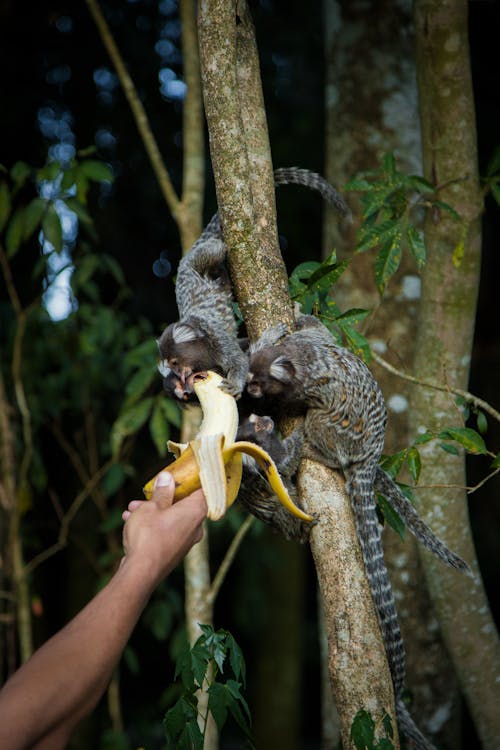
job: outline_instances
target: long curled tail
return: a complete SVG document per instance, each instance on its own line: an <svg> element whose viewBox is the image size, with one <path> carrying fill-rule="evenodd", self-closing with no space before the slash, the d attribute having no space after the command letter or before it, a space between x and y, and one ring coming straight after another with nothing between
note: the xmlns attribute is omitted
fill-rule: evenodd
<svg viewBox="0 0 500 750"><path fill-rule="evenodd" d="M403 734L412 750L436 750L435 746L420 732L403 701L400 698L395 701L396 716L401 734Z"/></svg>
<svg viewBox="0 0 500 750"><path fill-rule="evenodd" d="M347 217L351 215L350 210L343 198L333 185L318 173L309 170L296 167L275 169L274 174L275 186L290 184L299 185L318 192L323 199L335 207L343 216ZM212 244L211 241L222 241L222 233L220 216L217 211L212 217L200 236L185 257L187 263L200 273L205 273L211 265L215 266L221 263L225 256L225 246Z"/></svg>
<svg viewBox="0 0 500 750"><path fill-rule="evenodd" d="M462 558L452 551L438 538L427 524L421 519L413 505L405 496L394 481L379 465L376 471L374 485L376 490L386 497L389 502L400 516L411 533L429 550L446 564L472 576L474 576L469 566Z"/></svg>
<svg viewBox="0 0 500 750"><path fill-rule="evenodd" d="M296 167L275 169L274 174L275 185L286 184L297 184L319 192L325 201L331 204L345 217L349 217L351 213L349 208L340 194L324 177L317 173L309 170Z"/></svg>
<svg viewBox="0 0 500 750"><path fill-rule="evenodd" d="M405 681L405 651L399 625L394 597L384 558L380 530L376 512L373 487L373 467L359 464L344 470L348 481L347 487L354 515L358 538L361 548L370 589L376 610L385 647L394 688L396 700L401 696Z"/></svg>

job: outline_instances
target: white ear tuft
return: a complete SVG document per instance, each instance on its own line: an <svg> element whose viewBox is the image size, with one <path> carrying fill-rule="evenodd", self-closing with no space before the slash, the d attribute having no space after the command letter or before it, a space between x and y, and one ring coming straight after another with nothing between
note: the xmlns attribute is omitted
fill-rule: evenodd
<svg viewBox="0 0 500 750"><path fill-rule="evenodd" d="M172 371L168 365L166 360L161 360L158 364L158 371L165 379Z"/></svg>
<svg viewBox="0 0 500 750"><path fill-rule="evenodd" d="M190 325L182 323L177 323L173 325L172 332L172 337L175 344L187 343L193 341L202 336L202 334L198 332Z"/></svg>
<svg viewBox="0 0 500 750"><path fill-rule="evenodd" d="M294 372L294 369L292 364L288 358L284 356L280 356L274 360L270 367L270 376L284 383L291 383Z"/></svg>

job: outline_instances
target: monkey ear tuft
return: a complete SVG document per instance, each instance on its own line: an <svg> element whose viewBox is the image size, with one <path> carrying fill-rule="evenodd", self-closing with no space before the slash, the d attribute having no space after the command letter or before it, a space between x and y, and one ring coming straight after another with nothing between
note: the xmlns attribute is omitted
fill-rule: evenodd
<svg viewBox="0 0 500 750"><path fill-rule="evenodd" d="M169 376L172 371L169 367L166 360L161 360L158 364L158 370L159 372L164 378Z"/></svg>
<svg viewBox="0 0 500 750"><path fill-rule="evenodd" d="M290 383L292 380L295 373L295 369L291 361L286 356L280 356L274 360L270 367L270 375L277 380L284 383Z"/></svg>
<svg viewBox="0 0 500 750"><path fill-rule="evenodd" d="M202 333L189 324L181 323L177 323L172 326L172 339L175 344L187 343L195 340L202 337Z"/></svg>

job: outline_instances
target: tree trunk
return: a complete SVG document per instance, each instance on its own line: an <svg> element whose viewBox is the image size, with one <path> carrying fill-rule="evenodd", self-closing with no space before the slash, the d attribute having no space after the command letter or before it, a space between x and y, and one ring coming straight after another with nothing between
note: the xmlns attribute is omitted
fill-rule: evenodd
<svg viewBox="0 0 500 750"><path fill-rule="evenodd" d="M412 7L387 0L362 4L324 0L326 88L325 92L326 128L325 158L327 175L334 184L342 184L358 172L376 167L385 153L395 153L399 169L420 175L422 171ZM403 542L390 528L384 532L384 553L397 603L401 629L407 653L407 684L412 696L411 713L424 733L435 735L439 742L458 750L460 700L454 671L442 642L425 586L414 537L409 533ZM326 212L324 224L324 253L326 257L334 247L342 258L351 258L349 267L336 284L333 294L341 309L364 308L374 310L364 329L373 349L400 369L402 362L412 362L420 283L414 261L404 254L399 270L386 288L382 302L374 282L372 253L352 254L361 218L360 206L353 193L348 198L352 204L354 215L353 224L339 223L333 212ZM372 369L386 400L388 411L385 453L392 454L408 445L408 384L373 362ZM434 718L438 715L444 718L439 725Z"/></svg>
<svg viewBox="0 0 500 750"><path fill-rule="evenodd" d="M269 153L267 130L262 116L258 125L248 104L263 99L253 88L253 94L237 99L238 67L244 47L242 25L246 34L251 24L245 4L239 2L237 12L227 0L203 0L200 5L199 26L202 78L214 173L225 241L228 245L234 286L251 338L279 319L291 322L291 304L288 294L285 268L278 247L275 214L271 222L263 213L275 205L271 165L262 160L262 154ZM347 598L352 582L350 573L341 579L335 578L338 584L334 597L325 601L325 614L331 628L333 621L332 601L344 601L349 604L343 620L336 620L342 627L336 642L330 638L331 649L353 652L353 641L349 639L344 627L350 622L364 621L365 613L371 620L371 638L356 640L350 672L340 703L344 712L342 735L345 748L351 747L350 724L360 705L374 713L381 706L394 718L392 686L371 596L364 595L355 601ZM325 556L335 548L330 535L336 531L332 524L318 524L313 533L317 543L316 564L328 563L334 567L339 563ZM327 484L321 484L321 492L308 497L309 511L326 513L331 498L327 495ZM305 488L311 472L311 480L322 468L310 465L303 473ZM355 529L350 525L350 545L360 554ZM332 673L339 681L338 660L332 651L331 661ZM251 86L260 88L258 69L255 64ZM377 667L370 671L370 680L366 680L366 667L379 657ZM347 517L351 521L351 511L346 495L340 492L344 499ZM257 124L251 131L242 124L249 121ZM259 201L252 195L258 189L262 193ZM357 699L349 705L349 696ZM323 593L334 590L324 587ZM244 36L246 45L251 37Z"/></svg>
<svg viewBox="0 0 500 750"><path fill-rule="evenodd" d="M467 7L465 0L417 0L415 6L418 74L425 177L437 186L443 186L439 193L440 198L454 206L461 216L461 224L444 214L428 216L425 229L428 258L422 277L422 301L418 325L414 370L420 379L445 381L451 386L467 388L480 268L480 218L482 203L477 170L475 121L468 52ZM465 487L464 459L451 456L431 442L422 451L425 460L420 483L435 486L418 492L418 509L438 535L471 564L476 577L474 581L444 567L427 553L422 556L429 589L447 647L452 657L460 684L484 748L500 748L500 681L500 646L478 571L468 519L466 493L455 486ZM441 392L415 387L412 391L411 422L415 436L424 426L432 430L455 425L461 420L453 398ZM453 252L463 241L463 256ZM446 490L437 485L455 485Z"/></svg>

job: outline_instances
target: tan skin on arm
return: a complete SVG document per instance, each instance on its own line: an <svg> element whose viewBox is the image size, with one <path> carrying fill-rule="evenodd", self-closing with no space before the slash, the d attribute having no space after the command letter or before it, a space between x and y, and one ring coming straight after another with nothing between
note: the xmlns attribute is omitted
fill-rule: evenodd
<svg viewBox="0 0 500 750"><path fill-rule="evenodd" d="M109 582L74 619L38 650L9 680L0 693L0 747L4 750L57 750L64 748L77 723L92 710L105 690L125 646L152 592L202 536L202 524L207 512L205 500L201 489L172 506L174 487L170 473L161 472L150 502L132 501L123 515L126 522L123 534L125 554L118 569Z"/></svg>

